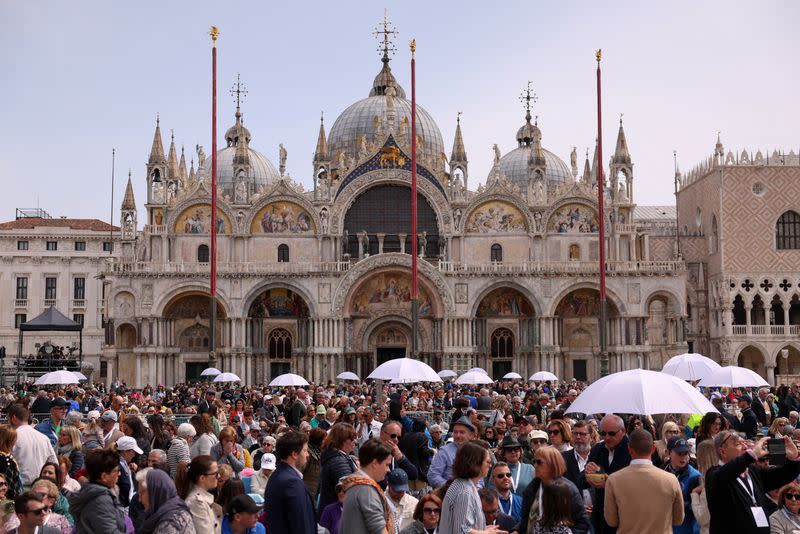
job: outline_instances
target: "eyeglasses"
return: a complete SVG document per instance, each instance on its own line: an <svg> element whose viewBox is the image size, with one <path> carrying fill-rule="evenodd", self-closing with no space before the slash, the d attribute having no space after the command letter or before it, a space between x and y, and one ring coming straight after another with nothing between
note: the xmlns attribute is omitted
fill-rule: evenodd
<svg viewBox="0 0 800 534"><path fill-rule="evenodd" d="M441 509L439 508L427 508L427 507L422 509L424 513L433 514L439 514L441 513Z"/></svg>
<svg viewBox="0 0 800 534"><path fill-rule="evenodd" d="M604 437L607 436L613 437L617 435L620 432L618 431L600 431L599 434Z"/></svg>
<svg viewBox="0 0 800 534"><path fill-rule="evenodd" d="M35 516L40 516L50 512L51 509L48 507L43 507L33 510L27 510L26 514L27 513L31 513L37 515Z"/></svg>
<svg viewBox="0 0 800 534"><path fill-rule="evenodd" d="M792 500L800 500L800 494L790 493L787 493L783 496L787 499Z"/></svg>
<svg viewBox="0 0 800 534"><path fill-rule="evenodd" d="M508 473L496 473L494 476L498 478L511 478L512 476L510 472L506 472Z"/></svg>
<svg viewBox="0 0 800 534"><path fill-rule="evenodd" d="M589 433L587 432L577 432L573 431L572 434L577 437L582 437L589 436Z"/></svg>
<svg viewBox="0 0 800 534"><path fill-rule="evenodd" d="M8 487L8 484L5 482L0 482L0 487Z"/></svg>
<svg viewBox="0 0 800 534"><path fill-rule="evenodd" d="M542 445L547 443L547 440L539 439L531 440L531 442L535 444Z"/></svg>
<svg viewBox="0 0 800 534"><path fill-rule="evenodd" d="M556 435L561 433L561 430L559 429L550 429L546 432L550 435Z"/></svg>
<svg viewBox="0 0 800 534"><path fill-rule="evenodd" d="M534 462L532 462L536 465L542 465L546 462L544 460L540 459L534 459Z"/></svg>
<svg viewBox="0 0 800 534"><path fill-rule="evenodd" d="M732 432L730 432L723 440L720 445L720 448L724 446L728 440L735 437L734 441L736 442L740 439L738 435Z"/></svg>
<svg viewBox="0 0 800 534"><path fill-rule="evenodd" d="M210 476L219 477L219 471L213 471L215 472L206 473L205 476Z"/></svg>

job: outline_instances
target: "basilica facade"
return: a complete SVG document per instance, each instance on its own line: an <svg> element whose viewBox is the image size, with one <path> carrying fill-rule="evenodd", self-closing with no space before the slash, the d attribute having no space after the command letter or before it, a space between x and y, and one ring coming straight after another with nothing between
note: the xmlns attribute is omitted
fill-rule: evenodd
<svg viewBox="0 0 800 534"><path fill-rule="evenodd" d="M419 256L419 357L438 370L483 367L497 378L512 370L526 376L544 369L566 379L592 380L599 377L599 309L597 157L579 166L574 150L566 162L543 147L543 133L528 110L517 132L507 132L516 147L505 154L495 145L493 167L483 186L473 187L460 120L456 122L453 148L447 153L438 124L422 106L417 106L418 248L411 249L411 102L393 75L387 54L365 96L343 110L328 131L321 123L311 166L313 187L307 191L285 172L286 150L280 146L277 166L257 150L257 134L246 129L239 105L217 156L217 217L211 220L211 160L198 145L196 169L171 141L166 156L158 123L146 168L147 196L144 213L137 210L130 179L121 210L121 245L103 273L107 319L102 360L109 373L137 386L195 378L208 364L211 327L216 330L215 366L237 373L247 383L263 382L289 370L315 381L328 381L347 369L365 377L379 362L410 354L412 330L410 313L411 253ZM634 166L621 122L602 195L606 217L608 321L607 332L611 372L638 367L657 369L672 355L687 351L687 268L674 247L675 208L636 207ZM212 224L218 232L218 304L216 325L209 324L209 249Z"/></svg>

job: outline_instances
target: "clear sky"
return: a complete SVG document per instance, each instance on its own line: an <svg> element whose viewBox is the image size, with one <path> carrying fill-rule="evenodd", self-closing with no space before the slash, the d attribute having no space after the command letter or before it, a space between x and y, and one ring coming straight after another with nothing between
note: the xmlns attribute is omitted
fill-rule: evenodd
<svg viewBox="0 0 800 534"><path fill-rule="evenodd" d="M493 143L498 143L504 153L515 147L515 134L525 115L518 97L529 79L539 99L534 109L543 133L543 145L567 162L573 145L579 148L580 162L597 135L594 49L603 48L604 160L612 154L621 112L635 169L635 200L639 205L673 204L673 149L683 170L711 154L719 130L726 149L799 150L797 104L800 3L789 1L562 2L409 1L401 2L221 2L199 1L80 2L7 0L0 3L0 71L5 74L0 90L0 220L12 220L15 207L43 207L54 216L109 218L111 150L117 148L115 221L129 167L139 207L145 202L145 168L158 113L167 146L171 129L190 158L198 142L210 153L210 25L219 26L219 140L233 121L234 103L228 92L239 72L250 93L242 109L253 138L251 145L277 163L279 142L288 149L288 174L309 188L320 113L324 109L327 129L348 105L366 96L381 65L372 32L382 19L384 4L400 34L391 67L410 97L408 40L417 39L417 100L438 122L449 154L459 110L470 164L470 188L484 181L491 167Z"/></svg>

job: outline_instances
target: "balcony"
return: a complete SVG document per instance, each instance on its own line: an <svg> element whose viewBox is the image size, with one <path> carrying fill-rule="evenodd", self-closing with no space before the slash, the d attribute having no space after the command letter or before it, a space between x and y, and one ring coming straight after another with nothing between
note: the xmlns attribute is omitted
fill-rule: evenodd
<svg viewBox="0 0 800 534"><path fill-rule="evenodd" d="M221 277L229 274L258 276L287 274L300 275L343 273L349 269L350 262L276 262L272 263L252 262L217 262L217 272ZM129 262L116 260L108 263L106 269L106 273L119 275L138 276L158 275L193 276L207 277L210 272L210 263L166 263L144 262Z"/></svg>
<svg viewBox="0 0 800 534"><path fill-rule="evenodd" d="M43 307L45 308L52 307L50 306L56 307L57 305L57 299L49 299L45 298L43 302Z"/></svg>
<svg viewBox="0 0 800 534"><path fill-rule="evenodd" d="M761 336L790 337L796 337L800 336L800 325L732 325L732 336Z"/></svg>
<svg viewBox="0 0 800 534"><path fill-rule="evenodd" d="M635 233L637 229L637 225L628 223L613 223L613 232L616 234L631 233Z"/></svg>
<svg viewBox="0 0 800 534"><path fill-rule="evenodd" d="M512 263L494 262L479 264L468 264L457 262L444 262L439 262L439 270L445 273L452 274L493 275L535 275L558 274L574 274L597 275L599 270L597 262L574 261L560 262L532 262ZM612 261L606 263L606 273L611 276L626 274L655 274L672 275L686 271L684 262L668 261Z"/></svg>
<svg viewBox="0 0 800 534"><path fill-rule="evenodd" d="M73 299L72 302L72 308L77 309L85 309L86 307L86 303L85 299Z"/></svg>
<svg viewBox="0 0 800 534"><path fill-rule="evenodd" d="M167 233L167 226L162 224L163 225L148 225L150 224L144 226L144 233L152 235L162 235Z"/></svg>
<svg viewBox="0 0 800 534"><path fill-rule="evenodd" d="M28 304L28 300L26 299L15 299L15 308L27 308Z"/></svg>

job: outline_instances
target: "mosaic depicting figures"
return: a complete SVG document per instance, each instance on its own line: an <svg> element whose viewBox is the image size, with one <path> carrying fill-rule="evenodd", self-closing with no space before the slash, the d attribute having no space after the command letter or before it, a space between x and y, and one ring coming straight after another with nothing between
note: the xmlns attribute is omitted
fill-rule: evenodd
<svg viewBox="0 0 800 534"><path fill-rule="evenodd" d="M256 233L291 233L295 234L304 233L313 233L315 230L313 220L309 213L301 207L296 204L289 202L273 202L261 209L253 220L251 227L251 232Z"/></svg>
<svg viewBox="0 0 800 534"><path fill-rule="evenodd" d="M556 315L566 318L575 317L589 317L598 316L600 311L599 295L598 291L591 289L578 289L565 297L559 304L556 311Z"/></svg>
<svg viewBox="0 0 800 534"><path fill-rule="evenodd" d="M353 299L353 312L359 314L366 314L385 309L410 308L411 296L411 280L410 275L403 273L379 274L361 286ZM431 301L425 290L420 286L419 291L419 316L429 316L432 312Z"/></svg>
<svg viewBox="0 0 800 534"><path fill-rule="evenodd" d="M465 231L475 233L495 233L521 231L526 231L527 229L525 218L521 212L514 206L506 202L496 201L490 201L481 205L472 212L465 223Z"/></svg>
<svg viewBox="0 0 800 534"><path fill-rule="evenodd" d="M599 231L599 223L595 211L587 206L579 204L569 204L561 207L552 214L548 227L550 231L561 233L593 233Z"/></svg>
<svg viewBox="0 0 800 534"><path fill-rule="evenodd" d="M195 205L183 211L176 221L175 229L176 233L195 234L211 234L211 205ZM231 224L224 212L217 210L217 233L222 234L227 234L231 232Z"/></svg>
<svg viewBox="0 0 800 534"><path fill-rule="evenodd" d="M507 288L501 288L492 291L483 299L479 305L476 315L479 317L502 317L525 316L534 316L534 311L529 301L519 292L513 289Z"/></svg>
<svg viewBox="0 0 800 534"><path fill-rule="evenodd" d="M274 317L309 317L309 311L305 302L299 295L288 289L284 288L274 288L266 291L260 295L250 307L249 317L259 318Z"/></svg>

